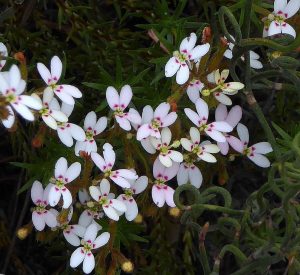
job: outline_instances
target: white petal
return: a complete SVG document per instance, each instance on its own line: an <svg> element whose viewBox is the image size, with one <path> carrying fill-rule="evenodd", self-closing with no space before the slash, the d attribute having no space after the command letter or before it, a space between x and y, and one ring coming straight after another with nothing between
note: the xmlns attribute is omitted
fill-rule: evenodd
<svg viewBox="0 0 300 275"><path fill-rule="evenodd" d="M249 132L246 126L240 123L237 126L237 131L238 135L242 142L244 142L246 144L250 143L249 142Z"/></svg>
<svg viewBox="0 0 300 275"><path fill-rule="evenodd" d="M200 188L201 184L202 184L203 178L202 174L199 168L194 165L188 169L189 180L191 184L197 188Z"/></svg>
<svg viewBox="0 0 300 275"><path fill-rule="evenodd" d="M69 231L68 232L65 230L64 229L63 234L64 236L68 243L69 243L74 246L79 246L80 244L80 240L78 236L77 236L73 233Z"/></svg>
<svg viewBox="0 0 300 275"><path fill-rule="evenodd" d="M281 24L281 29L282 33L291 35L292 36L295 38L296 36L296 32L294 28L290 25L287 23L285 22ZM299 2L300 4L300 1Z"/></svg>
<svg viewBox="0 0 300 275"><path fill-rule="evenodd" d="M155 178L158 178L159 174L161 176L164 174L165 168L161 163L157 157L155 161L154 160L153 169L153 174Z"/></svg>
<svg viewBox="0 0 300 275"><path fill-rule="evenodd" d="M55 165L55 178L64 177L67 171L68 167L67 160L63 157L62 157L58 159Z"/></svg>
<svg viewBox="0 0 300 275"><path fill-rule="evenodd" d="M180 166L179 170L177 174L177 179L178 185L182 185L187 183L189 178L189 172L188 174L189 169L186 165L185 163L181 163Z"/></svg>
<svg viewBox="0 0 300 275"><path fill-rule="evenodd" d="M68 118L63 112L55 110L51 110L51 115L56 121L63 122L67 122L68 120Z"/></svg>
<svg viewBox="0 0 300 275"><path fill-rule="evenodd" d="M127 180L123 178L118 176L113 176L115 177L110 177L110 179L116 183L118 185L123 188L130 188L130 184Z"/></svg>
<svg viewBox="0 0 300 275"><path fill-rule="evenodd" d="M268 36L272 36L276 34L280 34L281 32L281 25L275 21L272 21L269 27L268 32Z"/></svg>
<svg viewBox="0 0 300 275"><path fill-rule="evenodd" d="M6 128L11 128L13 125L15 121L15 115L11 107L9 106L7 106L7 109L9 113L8 117L5 119L1 119L1 120L3 124Z"/></svg>
<svg viewBox="0 0 300 275"><path fill-rule="evenodd" d="M214 95L216 99L216 100L225 105L232 105L232 101L228 96L223 93L219 92L215 92L217 93L214 93Z"/></svg>
<svg viewBox="0 0 300 275"><path fill-rule="evenodd" d="M142 120L140 114L135 110L136 109L130 108L128 113L127 114L127 118L132 124L137 125L141 125Z"/></svg>
<svg viewBox="0 0 300 275"><path fill-rule="evenodd" d="M170 104L165 102L162 102L162 103L158 105L154 112L154 118L158 118L161 119L165 117L168 113L170 109Z"/></svg>
<svg viewBox="0 0 300 275"><path fill-rule="evenodd" d="M277 13L280 11L283 12L287 5L287 0L275 0L274 3L274 12Z"/></svg>
<svg viewBox="0 0 300 275"><path fill-rule="evenodd" d="M125 109L129 104L132 98L132 96L133 96L131 87L128 85L124 85L126 86L123 86L120 92L120 105L122 109Z"/></svg>
<svg viewBox="0 0 300 275"><path fill-rule="evenodd" d="M167 63L166 62L165 69L165 76L167 77L171 77L178 71L180 66L180 62L178 61L176 57L171 57Z"/></svg>
<svg viewBox="0 0 300 275"><path fill-rule="evenodd" d="M257 143L251 146L252 150L256 153L262 154L266 154L272 152L273 150L270 143L266 142L260 142L258 143Z"/></svg>
<svg viewBox="0 0 300 275"><path fill-rule="evenodd" d="M37 204L37 201L39 201L43 200L43 196L44 190L42 184L38 181L34 181L34 182L31 189L31 198L34 203Z"/></svg>
<svg viewBox="0 0 300 275"><path fill-rule="evenodd" d="M120 212L126 212L127 209L125 204L122 202L116 199L112 199L111 202L112 200L111 206L115 209Z"/></svg>
<svg viewBox="0 0 300 275"><path fill-rule="evenodd" d="M233 57L232 50L228 49L224 52L224 56L229 59L233 59L231 58Z"/></svg>
<svg viewBox="0 0 300 275"><path fill-rule="evenodd" d="M47 104L49 104L49 109L54 110L60 111L59 110L61 109L58 101L55 97L54 99L54 94L51 88L49 87L48 87L44 90L44 94L46 91L50 93L51 91L52 95L53 93L51 101Z"/></svg>
<svg viewBox="0 0 300 275"><path fill-rule="evenodd" d="M38 214L35 210L32 214L32 221L34 226L38 231L42 231L45 227L45 223L44 216L43 214Z"/></svg>
<svg viewBox="0 0 300 275"><path fill-rule="evenodd" d="M201 120L198 114L194 111L189 108L185 108L184 111L186 115L196 126L200 126L199 121L201 121ZM197 102L199 100L198 98Z"/></svg>
<svg viewBox="0 0 300 275"><path fill-rule="evenodd" d="M175 122L177 118L177 114L174 112L172 112L170 113L163 118L162 119L162 127L167 127L174 123Z"/></svg>
<svg viewBox="0 0 300 275"><path fill-rule="evenodd" d="M41 103L41 101L40 101L35 98L31 96L23 95L20 96L21 102L21 103L29 107L30 108L37 110L39 110L43 107Z"/></svg>
<svg viewBox="0 0 300 275"><path fill-rule="evenodd" d="M84 234L85 234L86 228L84 226L80 225L76 224L78 225L72 225L73 229L72 230L73 233L82 238L83 238Z"/></svg>
<svg viewBox="0 0 300 275"><path fill-rule="evenodd" d="M215 116L215 120L218 121L225 121L225 118L226 120L228 114L227 111L227 107L223 104L219 104L217 108L216 107Z"/></svg>
<svg viewBox="0 0 300 275"><path fill-rule="evenodd" d="M97 153L96 152L92 152L91 155L91 157L93 161L100 170L103 171L106 169L106 163L104 159Z"/></svg>
<svg viewBox="0 0 300 275"><path fill-rule="evenodd" d="M62 71L62 63L58 56L53 56L51 60L51 66L50 64L51 69L51 73L52 77L56 77L58 81L60 79Z"/></svg>
<svg viewBox="0 0 300 275"><path fill-rule="evenodd" d="M75 103L74 98L70 95L63 90L65 89L59 90L60 89L55 89L54 92L59 98L59 99L65 103L70 105L74 105Z"/></svg>
<svg viewBox="0 0 300 275"><path fill-rule="evenodd" d="M71 147L73 144L73 139L71 134L69 130L69 128L63 127L64 128L58 127L57 130L58 136L62 143L68 147Z"/></svg>
<svg viewBox="0 0 300 275"><path fill-rule="evenodd" d="M232 107L227 116L226 121L230 126L234 128L238 124L242 117L242 109L239 105L235 105L237 106Z"/></svg>
<svg viewBox="0 0 300 275"><path fill-rule="evenodd" d="M174 202L173 195L174 197L174 193L175 191L170 187L168 185L166 189L164 189L165 197L167 205L171 207L175 207L176 206Z"/></svg>
<svg viewBox="0 0 300 275"><path fill-rule="evenodd" d="M125 213L125 216L128 221L131 221L135 219L138 213L138 207L136 201L132 198L128 200L126 200L124 201L125 205L126 205L127 209Z"/></svg>
<svg viewBox="0 0 300 275"><path fill-rule="evenodd" d="M140 177L132 184L131 189L133 190L134 194L138 194L144 191L146 188L148 184L148 178L146 176L142 176Z"/></svg>
<svg viewBox="0 0 300 275"><path fill-rule="evenodd" d="M232 148L238 152L242 153L244 149L244 143L240 140L237 138L233 136L228 136L230 137L226 137L227 142L229 143Z"/></svg>
<svg viewBox="0 0 300 275"><path fill-rule="evenodd" d="M34 117L30 110L24 105L20 103L13 103L12 106L22 117L30 121L33 121L34 119Z"/></svg>
<svg viewBox="0 0 300 275"><path fill-rule="evenodd" d="M190 135L191 139L194 144L196 143L196 144L198 143L199 145L200 141L200 133L198 129L194 127L191 127L190 130Z"/></svg>
<svg viewBox="0 0 300 275"><path fill-rule="evenodd" d="M289 18L296 14L298 11L300 7L300 1L298 0L290 0L285 8L284 7L283 13L287 13L287 18ZM281 0L284 2L285 2L285 0ZM274 7L275 9L275 4Z"/></svg>
<svg viewBox="0 0 300 275"><path fill-rule="evenodd" d="M260 61L256 60L250 60L250 66L255 69L262 69L263 67L262 63Z"/></svg>
<svg viewBox="0 0 300 275"><path fill-rule="evenodd" d="M191 141L186 138L181 138L181 139L180 141L183 148L188 151L191 152L192 148L193 145Z"/></svg>
<svg viewBox="0 0 300 275"><path fill-rule="evenodd" d="M72 196L70 192L67 188L63 189L62 189L61 193L63 197L63 205L62 207L66 209L69 208L72 203Z"/></svg>
<svg viewBox="0 0 300 275"><path fill-rule="evenodd" d="M119 216L115 209L113 207L109 206L105 207L103 207L103 210L104 212L107 216L108 217L113 220L117 221L119 220Z"/></svg>
<svg viewBox="0 0 300 275"><path fill-rule="evenodd" d="M84 240L87 241L91 241L92 244L96 238L98 232L97 227L95 224L90 224L87 228L85 233L84 236Z"/></svg>
<svg viewBox="0 0 300 275"><path fill-rule="evenodd" d="M159 157L160 162L166 167L171 167L172 165L172 161L168 155L165 155L159 154L158 159Z"/></svg>
<svg viewBox="0 0 300 275"><path fill-rule="evenodd" d="M202 117L202 120L206 119L207 121L208 117L208 106L207 104L203 99L199 98L196 102L196 109L198 114L201 119Z"/></svg>
<svg viewBox="0 0 300 275"><path fill-rule="evenodd" d="M50 190L49 193L49 205L52 206L56 206L58 203L60 199L61 195L61 191L54 185L53 185Z"/></svg>
<svg viewBox="0 0 300 275"><path fill-rule="evenodd" d="M229 132L233 130L233 127L228 124L227 122L221 121L216 121L218 122L214 122L208 125L213 125L213 129L216 130L223 132Z"/></svg>
<svg viewBox="0 0 300 275"><path fill-rule="evenodd" d="M153 201L158 207L162 207L164 205L165 201L165 193L161 186L155 185L153 185L152 190L152 197Z"/></svg>
<svg viewBox="0 0 300 275"><path fill-rule="evenodd" d="M99 118L94 128L95 133L96 131L95 135L99 135L98 134L102 133L107 126L107 117L102 117L100 118Z"/></svg>
<svg viewBox="0 0 300 275"><path fill-rule="evenodd" d="M172 134L169 128L165 127L167 128L163 128L161 132L161 140L163 144L168 145L169 145L172 137Z"/></svg>
<svg viewBox="0 0 300 275"><path fill-rule="evenodd" d="M57 225L57 216L58 215L54 214L53 210L51 213L51 211L47 211L47 213L45 215L45 223L51 228L56 227Z"/></svg>
<svg viewBox="0 0 300 275"><path fill-rule="evenodd" d="M110 184L108 180L106 179L102 179L100 183L100 191L102 195L106 195L106 197L109 193L110 189Z"/></svg>
<svg viewBox="0 0 300 275"><path fill-rule="evenodd" d="M183 160L183 155L179 152L172 150L171 149L171 154L170 152L169 157L175 162L182 162Z"/></svg>
<svg viewBox="0 0 300 275"><path fill-rule="evenodd" d="M179 69L176 75L176 82L180 85L184 84L189 78L189 66L188 68L187 64L182 64Z"/></svg>
<svg viewBox="0 0 300 275"><path fill-rule="evenodd" d="M61 112L62 112L68 117L70 116L74 108L74 103L73 105L67 104L63 102L62 103L61 108Z"/></svg>
<svg viewBox="0 0 300 275"><path fill-rule="evenodd" d="M120 103L119 99L119 95L115 88L111 86L109 86L106 91L106 98L109 105L112 110L115 110L118 106L119 108L119 103Z"/></svg>
<svg viewBox="0 0 300 275"><path fill-rule="evenodd" d="M121 117L116 115L115 118L118 123L120 127L126 131L130 131L131 129L131 125L127 118L125 117Z"/></svg>
<svg viewBox="0 0 300 275"><path fill-rule="evenodd" d="M81 264L81 263L84 259L85 257L85 253L82 248L83 247L78 247L72 254L70 260L70 265L72 268L76 268L77 266Z"/></svg>
<svg viewBox="0 0 300 275"><path fill-rule="evenodd" d="M203 153L202 155L198 155L199 157L200 158L205 161L211 163L215 163L217 161L215 157L211 154L209 153L203 152Z"/></svg>
<svg viewBox="0 0 300 275"><path fill-rule="evenodd" d="M95 262L94 255L90 252L88 253L87 253L84 259L83 264L83 272L86 274L88 274L92 272L95 266Z"/></svg>
<svg viewBox="0 0 300 275"><path fill-rule="evenodd" d="M217 144L219 148L222 155L227 155L229 150L229 145L227 141L227 137L226 140L226 142L217 142Z"/></svg>
<svg viewBox="0 0 300 275"><path fill-rule="evenodd" d="M192 60L197 59L207 54L210 48L210 44L208 43L205 44L196 46L191 52L191 56L190 59Z"/></svg>
<svg viewBox="0 0 300 275"><path fill-rule="evenodd" d="M70 127L70 131L73 138L78 141L84 141L86 137L85 134L84 130L79 126L75 124L71 123L69 123Z"/></svg>
<svg viewBox="0 0 300 275"><path fill-rule="evenodd" d="M78 224L82 225L82 226L86 227L91 224L91 223L93 219L93 217L88 210L84 210L81 214L79 218Z"/></svg>
<svg viewBox="0 0 300 275"><path fill-rule="evenodd" d="M143 124L148 123L150 123L154 116L154 113L152 107L150 105L146 105L143 109L142 114L142 122Z"/></svg>
<svg viewBox="0 0 300 275"><path fill-rule="evenodd" d="M101 198L101 193L99 188L96 186L90 186L89 189L91 197L96 201L99 201L100 196Z"/></svg>
<svg viewBox="0 0 300 275"><path fill-rule="evenodd" d="M94 128L96 124L97 116L96 118L96 113L93 111L92 111L88 113L85 118L84 123L84 130L86 130L90 128L91 130L94 129Z"/></svg>
<svg viewBox="0 0 300 275"><path fill-rule="evenodd" d="M67 170L65 175L65 179L66 183L72 182L75 179L80 175L81 169L81 164L78 162L76 162L71 165L70 166Z"/></svg>
<svg viewBox="0 0 300 275"><path fill-rule="evenodd" d="M176 176L179 169L180 164L176 162L174 162L171 167L165 168L164 174L164 178L167 182L168 181L175 177Z"/></svg>
<svg viewBox="0 0 300 275"><path fill-rule="evenodd" d="M150 124L144 124L138 129L137 133L137 137L136 135L137 140L141 141L142 139L146 138L150 135L152 131L149 125Z"/></svg>
<svg viewBox="0 0 300 275"><path fill-rule="evenodd" d="M199 89L197 87L193 86L189 86L187 89L187 91L186 91L189 98L194 104L200 96Z"/></svg>
<svg viewBox="0 0 300 275"><path fill-rule="evenodd" d="M122 177L130 180L134 180L138 178L138 176L137 176L135 171L133 170L134 171L127 169L119 169L115 172L118 172L118 175Z"/></svg>
<svg viewBox="0 0 300 275"><path fill-rule="evenodd" d="M206 131L204 132L214 140L218 142L225 142L226 140L225 136L220 132L215 130L210 130L212 131Z"/></svg>
<svg viewBox="0 0 300 275"><path fill-rule="evenodd" d="M110 238L110 234L109 232L105 232L103 233L97 237L93 243L93 248L96 249L103 246L108 243L108 242Z"/></svg>
<svg viewBox="0 0 300 275"><path fill-rule="evenodd" d="M112 146L108 143L105 143L103 146L103 153L104 159L107 165L111 167L115 166L114 165L116 156Z"/></svg>
<svg viewBox="0 0 300 275"><path fill-rule="evenodd" d="M207 144L203 145L205 152L212 153L218 153L220 151L219 147L215 144Z"/></svg>
<svg viewBox="0 0 300 275"><path fill-rule="evenodd" d="M255 154L254 152L253 156L249 156L247 157L257 165L261 167L266 168L270 166L270 161L264 156L260 154Z"/></svg>
<svg viewBox="0 0 300 275"><path fill-rule="evenodd" d="M194 47L196 43L197 39L197 37L195 33L191 33L190 36L183 39L180 45L180 52L190 52Z"/></svg>
<svg viewBox="0 0 300 275"><path fill-rule="evenodd" d="M64 92L68 94L73 97L77 98L81 98L82 96L82 94L78 88L72 85L68 85L64 84L65 85L61 85L62 88ZM68 104L70 103L65 102Z"/></svg>
<svg viewBox="0 0 300 275"><path fill-rule="evenodd" d="M19 69L16 65L12 65L9 71L9 83L11 88L15 88L15 90L18 86L21 80L21 74Z"/></svg>
<svg viewBox="0 0 300 275"><path fill-rule="evenodd" d="M141 142L142 147L149 153L152 154L156 153L156 149L153 146L150 140L151 140L149 136L148 138L142 139Z"/></svg>

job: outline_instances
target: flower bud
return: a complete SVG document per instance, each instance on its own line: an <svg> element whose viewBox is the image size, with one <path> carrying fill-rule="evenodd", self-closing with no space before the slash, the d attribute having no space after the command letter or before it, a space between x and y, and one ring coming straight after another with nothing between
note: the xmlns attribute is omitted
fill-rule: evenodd
<svg viewBox="0 0 300 275"><path fill-rule="evenodd" d="M125 261L124 261L121 266L121 269L126 273L132 273L134 269L133 263L129 260Z"/></svg>
<svg viewBox="0 0 300 275"><path fill-rule="evenodd" d="M32 228L31 228L26 225L27 226L24 226L18 229L17 233L17 237L21 240L24 240L30 233Z"/></svg>
<svg viewBox="0 0 300 275"><path fill-rule="evenodd" d="M181 144L179 140L175 140L172 145L173 148L178 148Z"/></svg>
<svg viewBox="0 0 300 275"><path fill-rule="evenodd" d="M142 223L143 221L143 216L140 214L138 214L134 220L135 223Z"/></svg>
<svg viewBox="0 0 300 275"><path fill-rule="evenodd" d="M205 89L201 91L201 94L204 96L209 96L210 94L210 90L209 89Z"/></svg>
<svg viewBox="0 0 300 275"><path fill-rule="evenodd" d="M87 201L87 206L90 208L94 207L94 202L93 201L89 201L88 203Z"/></svg>
<svg viewBox="0 0 300 275"><path fill-rule="evenodd" d="M177 217L179 216L181 212L179 208L175 207L171 208L169 208L169 212L170 216Z"/></svg>

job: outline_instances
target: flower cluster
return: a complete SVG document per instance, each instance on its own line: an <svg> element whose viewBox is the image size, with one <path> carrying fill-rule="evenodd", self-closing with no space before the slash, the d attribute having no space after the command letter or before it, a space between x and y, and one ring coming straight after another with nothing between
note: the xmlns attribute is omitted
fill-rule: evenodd
<svg viewBox="0 0 300 275"><path fill-rule="evenodd" d="M178 117L177 108L171 108L170 102L162 102L154 109L151 105L144 106L141 114L132 103L133 95L132 88L128 85L124 85L119 92L111 86L106 89L106 99L111 111L107 116L98 117L94 110L87 113L82 127L68 120L74 108L75 100L82 97L80 90L74 86L64 83L62 72L63 66L61 61L56 55L51 59L50 70L42 63L37 63L37 69L44 82L42 90L31 95L22 95L26 88L26 84L17 65L12 65L8 72L0 72L0 93L5 102L6 118L1 117L4 127L11 128L15 122L15 111L30 122L39 117L67 148L74 145L74 156L79 160L69 165L65 157L60 157L56 162L53 175L44 189L40 182L36 181L32 184L31 197L35 206L32 210L32 222L37 231L44 230L45 226L61 231L67 242L74 246L78 247L73 253L70 260L70 266L75 268L83 262L83 273L89 273L94 269L95 263L93 251L106 244L111 236L107 231L97 236L102 227L97 223L101 219L109 219L117 222L123 214L127 221L132 221L137 217L139 210L136 195L150 189L154 204L161 208L166 204L170 207L176 207L173 197L175 180L180 185L189 183L200 189L203 181L202 171L203 163L215 164L220 157L230 154L246 156L259 167L270 167L270 162L264 155L273 151L269 142L260 142L250 146L248 129L240 122L242 118L242 108L238 105L227 108L233 104L232 97L244 88L244 83L230 81L230 73L228 69L216 69L206 73L199 74L201 59L210 53L210 43L196 46L197 36L192 32L189 37L184 38L179 47L179 51L175 51L165 66L165 77L171 77L176 74L176 82L178 87L186 92L190 101ZM153 161L149 161L153 168L153 175L137 175L138 167L133 167L133 162L117 160L118 155L111 144L97 138L106 130L123 135L127 139L135 138L139 150L143 148L146 154L154 155ZM250 63L253 68L260 69L262 65L257 54L250 52ZM82 211L77 222L73 222L73 207L79 204ZM179 119L186 122L179 135L174 129ZM285 7L280 7L288 19L289 14L293 0ZM232 58L233 43L229 43L229 48L225 53L225 57ZM0 44L1 55L6 56L8 51L5 46ZM61 215L66 210L68 214L65 219L61 219ZM5 64L5 60L1 60L0 70ZM93 166L98 168L94 175L92 171ZM98 148L100 143L102 148L101 153ZM276 7L277 15L280 8Z"/></svg>

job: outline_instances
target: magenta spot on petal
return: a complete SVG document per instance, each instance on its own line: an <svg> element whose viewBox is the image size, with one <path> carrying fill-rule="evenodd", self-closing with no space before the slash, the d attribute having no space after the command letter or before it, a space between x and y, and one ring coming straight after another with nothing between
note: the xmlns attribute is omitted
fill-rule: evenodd
<svg viewBox="0 0 300 275"><path fill-rule="evenodd" d="M59 191L59 188L55 187L55 190L58 191Z"/></svg>
<svg viewBox="0 0 300 275"><path fill-rule="evenodd" d="M81 248L81 253L84 254L84 250L82 249Z"/></svg>
<svg viewBox="0 0 300 275"><path fill-rule="evenodd" d="M164 176L164 179L167 180L168 180L168 176Z"/></svg>

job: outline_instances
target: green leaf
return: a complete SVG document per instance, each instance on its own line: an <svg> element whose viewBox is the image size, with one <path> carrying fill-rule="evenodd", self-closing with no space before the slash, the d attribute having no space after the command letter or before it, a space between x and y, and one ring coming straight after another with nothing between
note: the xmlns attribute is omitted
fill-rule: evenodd
<svg viewBox="0 0 300 275"><path fill-rule="evenodd" d="M272 122L272 125L281 137L286 141L292 141L292 137L287 133L279 126L274 122Z"/></svg>

